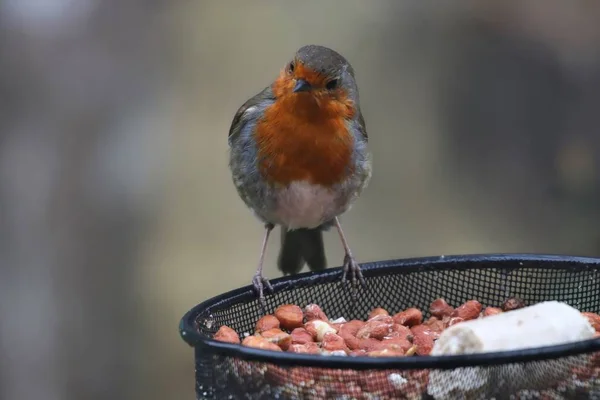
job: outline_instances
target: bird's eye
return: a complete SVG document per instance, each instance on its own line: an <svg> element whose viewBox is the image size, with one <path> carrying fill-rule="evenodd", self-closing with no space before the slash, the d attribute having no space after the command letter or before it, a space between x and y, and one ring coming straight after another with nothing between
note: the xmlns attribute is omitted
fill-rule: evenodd
<svg viewBox="0 0 600 400"><path fill-rule="evenodd" d="M293 61L289 63L288 70L291 74L294 71L295 67L295 63Z"/></svg>
<svg viewBox="0 0 600 400"><path fill-rule="evenodd" d="M326 88L329 90L332 90L336 88L338 84L338 80L336 79L330 81L326 84Z"/></svg>

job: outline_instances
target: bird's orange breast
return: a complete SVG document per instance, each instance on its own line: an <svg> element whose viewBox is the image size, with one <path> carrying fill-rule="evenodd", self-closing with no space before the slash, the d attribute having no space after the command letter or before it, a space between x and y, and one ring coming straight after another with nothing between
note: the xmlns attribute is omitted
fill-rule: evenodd
<svg viewBox="0 0 600 400"><path fill-rule="evenodd" d="M278 98L276 102L266 110L263 117L256 127L259 167L264 178L270 183L286 185L294 181L306 181L310 183L330 186L343 181L352 170L351 161L353 146L353 138L346 125L346 121L354 111L349 102L333 100L308 93L298 95L284 95ZM274 86L275 92L279 89L276 82ZM288 85L285 81L279 85Z"/></svg>

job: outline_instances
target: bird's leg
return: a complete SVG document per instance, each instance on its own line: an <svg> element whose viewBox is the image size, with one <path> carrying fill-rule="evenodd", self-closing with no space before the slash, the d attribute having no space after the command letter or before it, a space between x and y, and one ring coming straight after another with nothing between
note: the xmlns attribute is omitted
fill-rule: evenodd
<svg viewBox="0 0 600 400"><path fill-rule="evenodd" d="M270 234L274 227L274 224L265 224L265 230L264 237L261 249L258 267L252 281L254 288L257 293L259 297L259 301L263 309L266 309L266 304L264 296L264 291L265 287L271 292L273 292L273 289L270 283L262 274L263 267L268 241Z"/></svg>
<svg viewBox="0 0 600 400"><path fill-rule="evenodd" d="M350 274L350 281L355 289L360 281L361 286L365 286L365 282L359 265L355 260L350 249L342 229L339 219L335 217L334 221L340 237L345 253L343 268L343 272L342 281L343 283L347 282L347 275ZM355 292L353 292L353 296L355 296Z"/></svg>

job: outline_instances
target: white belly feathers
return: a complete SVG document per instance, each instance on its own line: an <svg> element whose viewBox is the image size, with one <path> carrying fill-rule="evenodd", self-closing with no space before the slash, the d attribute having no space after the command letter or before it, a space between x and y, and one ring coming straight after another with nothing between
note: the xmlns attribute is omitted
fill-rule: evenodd
<svg viewBox="0 0 600 400"><path fill-rule="evenodd" d="M277 196L277 209L275 212L275 216L278 221L289 229L308 228L315 228L327 220L337 215L336 193L328 188L320 185L311 184L305 181L294 181L286 188L280 190Z"/></svg>

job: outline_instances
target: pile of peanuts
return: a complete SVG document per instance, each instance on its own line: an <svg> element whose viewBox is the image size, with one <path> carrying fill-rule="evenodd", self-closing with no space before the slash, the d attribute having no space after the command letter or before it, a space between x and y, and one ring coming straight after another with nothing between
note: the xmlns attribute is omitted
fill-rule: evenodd
<svg viewBox="0 0 600 400"><path fill-rule="evenodd" d="M236 331L227 326L222 326L214 336L215 340L268 350L311 354L386 357L393 357L418 355L422 356L429 355L436 340L447 327L466 321L481 318L524 307L524 303L515 297L507 300L499 307L482 307L482 303L470 299L455 309L441 298L432 302L429 308L430 317L424 320L422 311L416 308L409 308L392 315L384 308L375 308L370 312L366 321L338 319L331 321L317 304L309 304L303 309L296 305L288 304L279 306L273 315L265 315L257 321L254 334L246 336L242 341ZM600 316L590 313L586 313L594 325L600 328Z"/></svg>
<svg viewBox="0 0 600 400"><path fill-rule="evenodd" d="M317 304L309 304L303 309L296 305L290 304L280 305L272 315L265 315L257 321L253 334L247 333L242 341L236 331L227 326L221 326L214 336L214 340L272 351L327 355L384 357L427 356L431 351L435 341L447 327L469 320L485 317L525 307L524 303L516 298L509 298L499 307L484 307L476 300L467 301L455 309L443 299L438 299L429 304L429 318L424 319L422 311L416 308L408 308L392 315L384 308L374 308L365 320L330 319ZM234 376L245 386L267 381L271 390L279 390L281 396L297 397L301 393L304 398L321 398L392 399L419 399L426 390L429 378L429 370L386 370L356 371L348 369L338 369L299 367L288 368L268 363L254 363L236 359L230 359ZM600 357L596 357L589 366L574 369L573 376L581 387L600 377ZM600 315L592 313L583 312L596 331L600 333Z"/></svg>

